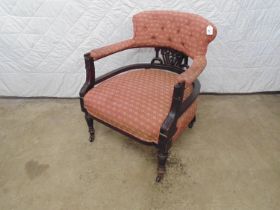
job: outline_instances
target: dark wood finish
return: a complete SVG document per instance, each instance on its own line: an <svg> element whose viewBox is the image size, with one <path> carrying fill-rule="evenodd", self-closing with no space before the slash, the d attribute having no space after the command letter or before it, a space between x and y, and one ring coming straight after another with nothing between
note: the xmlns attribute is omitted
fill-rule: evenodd
<svg viewBox="0 0 280 210"><path fill-rule="evenodd" d="M87 123L89 131L90 136L89 137L89 141L92 142L94 141L95 137L95 132L93 119L86 111L85 114L85 119Z"/></svg>
<svg viewBox="0 0 280 210"><path fill-rule="evenodd" d="M125 131L122 130L118 128L113 126L114 125L109 124L102 120L98 118L91 115L90 115L92 119L96 120L97 121L114 130L134 140L139 143L146 145L158 147L158 144L156 144L152 142L146 142L130 134Z"/></svg>
<svg viewBox="0 0 280 210"><path fill-rule="evenodd" d="M196 116L194 116L194 117L190 123L188 125L189 128L192 128L196 120Z"/></svg>
<svg viewBox="0 0 280 210"><path fill-rule="evenodd" d="M176 133L177 127L176 128L177 121L179 117L179 112L183 97L185 87L185 83L183 82L175 85L173 92L173 95L171 107L170 111L168 115L164 121L161 127L160 131L158 155L158 173L156 179L157 183L161 181L164 175L165 171L165 164L168 157L168 153L170 146L171 148L172 140L172 136Z"/></svg>
<svg viewBox="0 0 280 210"><path fill-rule="evenodd" d="M158 166L157 171L156 182L160 182L163 178L166 171L166 167L165 167L168 156L168 151L171 146L171 142L169 146L167 147L169 148L162 147L165 149L159 149L158 152L157 156L158 160ZM167 146L167 143L166 144Z"/></svg>
<svg viewBox="0 0 280 210"><path fill-rule="evenodd" d="M159 54L160 48L155 48L155 50L156 54L154 58L152 59L151 64L156 64L156 62L159 64L163 64L163 60L160 58Z"/></svg>
<svg viewBox="0 0 280 210"><path fill-rule="evenodd" d="M156 56L152 59L151 63L154 64L156 63L161 64L174 66L178 67L182 69L186 68L186 70L189 66L188 65L188 56L187 56L183 53L178 51L171 48L155 48Z"/></svg>
<svg viewBox="0 0 280 210"><path fill-rule="evenodd" d="M118 74L135 69L146 69L153 68L171 71L178 74L182 73L188 69L188 57L182 53L169 48L155 48L156 52L155 58L149 63L143 63L130 65L119 68L103 75L95 79L95 72L94 61L90 54L88 53L84 55L86 72L86 80L80 91L80 99L81 109L85 114L85 118L89 129L90 139L91 143L94 139L94 135L95 133L93 121L96 120L113 129L127 136L147 145L155 145L158 149L158 168L156 181L158 182L162 180L165 172L165 166L168 156L169 149L171 148L173 135L175 134L177 129L176 126L178 118L184 113L197 97L199 94L200 88L200 84L198 80L193 83L193 91L189 97L183 101L183 97L185 86L184 82L179 83L174 86L171 107L169 112L161 127L158 144L145 142L140 139L93 116L89 114L84 106L83 98L88 91L96 85ZM190 123L194 124L195 119Z"/></svg>
<svg viewBox="0 0 280 210"><path fill-rule="evenodd" d="M95 84L97 84L116 75L130 70L137 69L147 69L152 68L165 70L180 74L181 73L185 71L179 67L167 65L154 63L155 64L145 63L138 63L140 64L135 64L124 66L112 71L105 74L99 77L95 80Z"/></svg>
<svg viewBox="0 0 280 210"><path fill-rule="evenodd" d="M88 53L84 55L85 64L86 74L86 80L79 93L80 99L81 110L84 112L86 112L86 110L84 106L84 103L83 98L88 91L92 88L94 87L95 81L95 72L94 61L92 57L91 57L89 53Z"/></svg>
<svg viewBox="0 0 280 210"><path fill-rule="evenodd" d="M188 97L183 101L179 111L179 115L182 115L189 107L195 100L198 96L200 94L200 90L201 86L199 80L194 80L196 81L192 84L193 86L193 90L190 96Z"/></svg>

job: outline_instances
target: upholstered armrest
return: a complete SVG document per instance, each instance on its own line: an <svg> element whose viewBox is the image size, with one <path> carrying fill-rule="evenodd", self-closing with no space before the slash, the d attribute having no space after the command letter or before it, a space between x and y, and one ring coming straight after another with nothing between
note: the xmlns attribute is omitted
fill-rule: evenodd
<svg viewBox="0 0 280 210"><path fill-rule="evenodd" d="M95 61L99 59L115 53L118 52L122 51L126 49L133 48L134 46L134 40L132 39L127 40L123 41L113 44L103 47L95 49L90 52L90 55L94 60Z"/></svg>
<svg viewBox="0 0 280 210"><path fill-rule="evenodd" d="M204 69L207 63L206 57L204 56L198 56L193 59L193 62L190 68L183 73L179 75L178 76L178 82L180 82L185 81L186 85L190 85L196 80L199 75Z"/></svg>

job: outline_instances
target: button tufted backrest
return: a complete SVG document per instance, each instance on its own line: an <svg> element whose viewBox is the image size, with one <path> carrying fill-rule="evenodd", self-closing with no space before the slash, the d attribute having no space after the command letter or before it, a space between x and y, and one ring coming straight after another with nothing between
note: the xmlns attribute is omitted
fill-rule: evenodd
<svg viewBox="0 0 280 210"><path fill-rule="evenodd" d="M141 12L133 16L134 34L134 38L133 38L135 47L151 46L168 47L175 49L184 53L192 58L202 55L206 54L208 44L214 39L217 33L216 27L210 22L204 18L200 16L195 14L171 11L147 11L145 12ZM213 27L213 35L206 35L206 29L209 24Z"/></svg>

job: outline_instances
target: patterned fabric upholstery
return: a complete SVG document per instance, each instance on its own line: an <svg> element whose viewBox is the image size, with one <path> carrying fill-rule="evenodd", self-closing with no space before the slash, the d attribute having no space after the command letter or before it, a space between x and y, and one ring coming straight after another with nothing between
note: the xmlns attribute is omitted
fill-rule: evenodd
<svg viewBox="0 0 280 210"><path fill-rule="evenodd" d="M153 69L139 69L120 74L104 81L89 91L84 98L84 103L87 110L91 115L124 131L144 141L158 143L160 128L163 122L167 116L170 110L173 92L173 88L177 81L177 74L163 70ZM173 139L177 138L188 123L190 122L194 115L196 110L196 103L193 104L182 116L178 121L178 130ZM192 86L187 86L185 94L187 97L192 91Z"/></svg>
<svg viewBox="0 0 280 210"><path fill-rule="evenodd" d="M206 57L204 56L198 56L200 57L196 57L196 59L194 59L192 64L188 70L179 75L178 74L177 81L179 82L184 81L189 85L196 80L199 75L203 70L205 67L207 63Z"/></svg>
<svg viewBox="0 0 280 210"><path fill-rule="evenodd" d="M107 56L120 51L124 51L122 50L133 48L134 44L134 40L133 39L129 39L118 43L112 44L107 46L92 50L90 53L91 57L94 58L95 61L99 59Z"/></svg>
<svg viewBox="0 0 280 210"><path fill-rule="evenodd" d="M109 55L126 49L140 47L169 47L177 50L191 57L195 66L190 68L188 72L180 76L178 80L184 80L190 85L202 71L206 64L206 60L205 55L207 51L208 44L216 37L217 31L216 27L212 23L200 16L195 14L170 11L148 11L136 14L133 18L134 32L134 38L122 42L97 49L91 51L91 56L96 60ZM206 35L206 29L209 24L213 27L213 35Z"/></svg>
<svg viewBox="0 0 280 210"><path fill-rule="evenodd" d="M207 20L200 16L195 14L177 12L167 11L148 11L137 14L133 17L134 29L134 38L136 47L143 46L160 46L169 47L175 49L184 53L192 58L206 54L208 43L214 38L216 34L216 30L214 25ZM206 35L206 28L208 25L212 26L214 30L212 36Z"/></svg>
<svg viewBox="0 0 280 210"><path fill-rule="evenodd" d="M195 100L192 104L181 116L178 120L177 123L177 130L172 139L173 140L175 140L180 136L187 126L191 121L196 114L197 106L197 100Z"/></svg>
<svg viewBox="0 0 280 210"><path fill-rule="evenodd" d="M85 107L91 115L144 141L158 143L160 130L161 127L170 110L174 85L182 81L186 83L184 95L184 100L188 97L192 91L192 84L205 67L207 63L206 56L208 44L216 37L217 31L216 27L209 21L198 15L187 13L168 11L149 11L136 14L133 18L134 34L133 38L111 45L93 50L89 53L95 61L101 58L126 49L144 47L167 47L179 51L192 58L193 62L190 68L182 74L177 74L161 70L153 69L146 70L142 69L127 72L116 76L104 81L89 91L84 98ZM196 100L181 116L177 122L177 131L171 140L177 139L185 128L191 121L195 115L197 107ZM209 25L213 27L213 35L206 35L206 29Z"/></svg>

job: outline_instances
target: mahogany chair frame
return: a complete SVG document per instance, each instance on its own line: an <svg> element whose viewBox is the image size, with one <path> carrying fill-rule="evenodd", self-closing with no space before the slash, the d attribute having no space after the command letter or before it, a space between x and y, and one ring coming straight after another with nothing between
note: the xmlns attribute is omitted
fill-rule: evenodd
<svg viewBox="0 0 280 210"><path fill-rule="evenodd" d="M171 107L169 112L161 127L158 144L144 142L134 136L99 119L89 114L84 106L84 97L86 93L96 85L108 79L121 73L135 69L148 69L152 68L165 70L180 74L188 70L188 56L181 52L170 48L155 47L156 55L152 60L151 63L143 63L130 65L119 68L97 78L95 78L95 72L94 59L90 56L90 52L84 55L86 74L86 80L79 93L81 109L85 114L85 118L88 126L90 136L89 141L93 142L95 137L94 120L95 120L113 129L142 143L156 146L158 150L158 167L156 181L158 182L162 179L166 169L165 168L166 161L168 157L168 152L172 144L172 138L177 129L176 126L178 118L189 108L196 99L200 92L200 84L199 80L195 80L192 84L194 88L192 92L184 101L183 98L185 87L185 82L181 82L174 85ZM187 127L192 128L196 118L194 115L194 117Z"/></svg>

